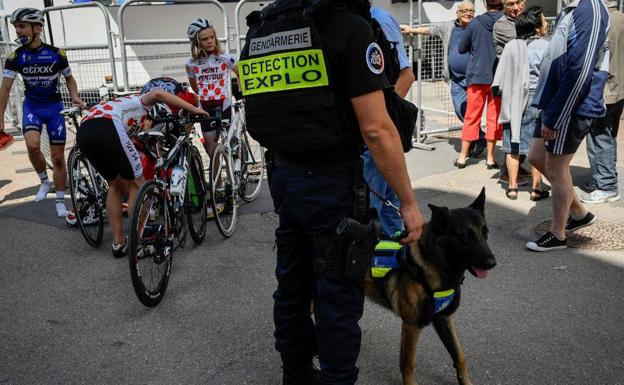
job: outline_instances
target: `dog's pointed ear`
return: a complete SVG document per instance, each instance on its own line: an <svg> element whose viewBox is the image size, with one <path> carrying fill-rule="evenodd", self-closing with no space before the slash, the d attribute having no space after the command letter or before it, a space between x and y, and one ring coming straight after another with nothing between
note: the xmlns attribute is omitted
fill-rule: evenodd
<svg viewBox="0 0 624 385"><path fill-rule="evenodd" d="M479 195L476 199L469 207L478 210L483 216L484 214L484 209L486 196L485 193L485 187L483 187Z"/></svg>
<svg viewBox="0 0 624 385"><path fill-rule="evenodd" d="M449 209L446 207L441 207L430 204L428 204L428 205L432 212L432 222L436 222L439 220L446 222L446 221L448 217Z"/></svg>

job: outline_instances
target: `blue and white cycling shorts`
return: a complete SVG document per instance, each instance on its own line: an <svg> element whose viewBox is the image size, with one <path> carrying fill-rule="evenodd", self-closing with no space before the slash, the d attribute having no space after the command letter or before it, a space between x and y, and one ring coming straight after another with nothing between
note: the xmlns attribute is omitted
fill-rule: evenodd
<svg viewBox="0 0 624 385"><path fill-rule="evenodd" d="M66 141L66 135L65 118L59 113L63 108L62 102L48 103L39 103L25 99L23 105L23 114L22 129L23 133L30 131L37 131L41 133L45 123L49 139L51 145L64 145Z"/></svg>

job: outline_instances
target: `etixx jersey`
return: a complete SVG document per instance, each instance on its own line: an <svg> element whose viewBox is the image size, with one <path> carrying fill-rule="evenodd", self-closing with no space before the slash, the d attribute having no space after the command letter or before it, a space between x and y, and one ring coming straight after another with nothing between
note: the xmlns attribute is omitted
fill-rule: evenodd
<svg viewBox="0 0 624 385"><path fill-rule="evenodd" d="M58 87L58 82L61 75L67 77L71 75L71 70L65 52L53 46L44 43L39 48L32 50L23 45L9 55L5 63L3 73L3 77L13 79L17 78L17 74L21 74L25 87L25 96L27 100L40 103L52 103L61 101L61 96Z"/></svg>

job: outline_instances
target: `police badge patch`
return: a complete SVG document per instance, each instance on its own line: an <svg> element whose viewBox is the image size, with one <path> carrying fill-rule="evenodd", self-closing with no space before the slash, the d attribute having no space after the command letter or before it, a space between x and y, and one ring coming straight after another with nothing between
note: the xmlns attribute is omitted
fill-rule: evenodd
<svg viewBox="0 0 624 385"><path fill-rule="evenodd" d="M366 53L366 60L369 70L375 74L379 74L383 73L384 69L384 59L383 54L381 49L377 43L373 42L368 47Z"/></svg>

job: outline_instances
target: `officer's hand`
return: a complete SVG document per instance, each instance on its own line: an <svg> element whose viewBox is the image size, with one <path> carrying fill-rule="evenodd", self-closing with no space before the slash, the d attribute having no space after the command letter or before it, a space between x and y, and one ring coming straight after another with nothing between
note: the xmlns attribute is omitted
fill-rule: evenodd
<svg viewBox="0 0 624 385"><path fill-rule="evenodd" d="M73 104L78 107L82 109L86 109L86 105L83 100L79 97L75 97L77 98L72 98Z"/></svg>
<svg viewBox="0 0 624 385"><path fill-rule="evenodd" d="M421 237L424 224L425 223L421 213L416 203L409 205L401 204L400 210L407 233L407 236L399 241L401 245L407 245L417 241Z"/></svg>

